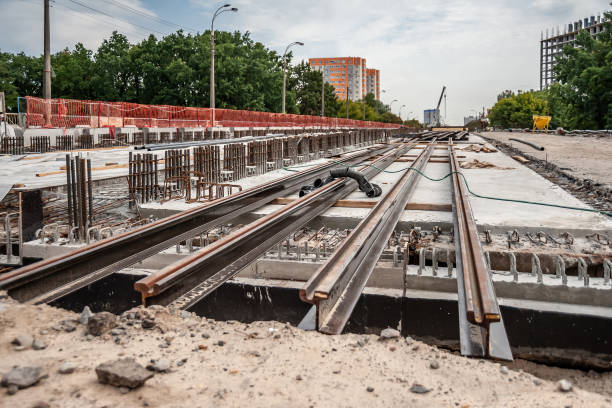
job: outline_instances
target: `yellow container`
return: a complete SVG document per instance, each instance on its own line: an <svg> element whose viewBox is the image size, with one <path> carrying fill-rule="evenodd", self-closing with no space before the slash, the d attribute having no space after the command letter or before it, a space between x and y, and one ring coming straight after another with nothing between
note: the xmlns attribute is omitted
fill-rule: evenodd
<svg viewBox="0 0 612 408"><path fill-rule="evenodd" d="M540 130L544 129L548 132L548 126L550 122L551 118L551 116L545 116L533 115L533 130L537 130L536 129Z"/></svg>

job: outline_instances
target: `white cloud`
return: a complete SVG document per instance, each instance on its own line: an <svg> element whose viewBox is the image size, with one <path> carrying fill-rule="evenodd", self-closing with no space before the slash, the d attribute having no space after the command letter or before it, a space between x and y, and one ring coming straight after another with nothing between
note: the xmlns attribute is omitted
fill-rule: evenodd
<svg viewBox="0 0 612 408"><path fill-rule="evenodd" d="M402 103L393 105L395 110L405 103L404 118L408 112L422 120L423 110L434 107L443 85L448 86L447 119L450 124L462 123L463 116L493 104L498 93L505 89L537 89L539 85L539 40L541 31L559 26L561 31L566 24L608 9L608 0L416 0L409 1L322 0L231 0L232 5L239 8L239 12L222 14L215 23L216 29L250 31L252 38L281 53L289 42L304 41L305 47L293 47L294 62L311 57L358 56L366 58L368 65L381 70L381 85L388 92L382 97L387 103L396 98ZM52 47L54 51L80 41L90 48L95 48L113 30L109 25L119 25L132 42L144 37L143 29L133 24L114 21L91 12L56 12L64 5L79 9L71 0L56 0L55 10L52 14L53 28ZM40 53L42 49L42 29L25 30L24 27L42 27L42 11L39 0L0 0L2 7L0 18L0 49L23 50L27 53ZM173 20L182 24L208 28L213 10L224 3L205 0L186 0L182 2L164 2L158 11L160 15L171 14ZM125 10L114 7L112 3L78 0L118 16L127 16ZM146 1L130 1L130 6L151 10ZM154 28L166 32L173 28L157 24ZM133 23L148 26L151 22L129 19Z"/></svg>

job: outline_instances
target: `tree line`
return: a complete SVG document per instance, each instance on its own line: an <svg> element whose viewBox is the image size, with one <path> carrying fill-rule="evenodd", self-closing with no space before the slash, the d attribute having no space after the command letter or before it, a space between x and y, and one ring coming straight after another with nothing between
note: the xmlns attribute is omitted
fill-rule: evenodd
<svg viewBox="0 0 612 408"><path fill-rule="evenodd" d="M94 52L78 42L72 50L65 49L50 56L53 70L52 93L53 98L64 98L202 107L208 107L210 99L210 31L193 35L179 31L159 39L152 35L136 44L130 44L126 36L114 31ZM215 31L215 84L216 107L221 108L276 112L280 112L282 104L282 56L250 38L250 33ZM0 89L5 92L8 111L16 112L17 96L42 96L43 57L16 53L0 52ZM322 73L311 69L307 62L290 65L292 54L288 53L286 107L287 113L321 115ZM364 105L367 120L400 123L400 118L390 112L389 107L376 100L373 95L369 95L361 102L349 102L349 118L364 119ZM323 90L325 102L325 117L345 117L345 102L337 98L332 85L325 83Z"/></svg>
<svg viewBox="0 0 612 408"><path fill-rule="evenodd" d="M543 91L516 92L506 91L499 95L497 103L493 107L489 116L492 125L507 128L524 128L532 126L532 115L551 115L551 128L562 127L566 129L612 129L612 12L606 12L604 19L604 30L594 39L585 29L578 34L574 44L564 46L562 55L558 56L554 69L556 82Z"/></svg>

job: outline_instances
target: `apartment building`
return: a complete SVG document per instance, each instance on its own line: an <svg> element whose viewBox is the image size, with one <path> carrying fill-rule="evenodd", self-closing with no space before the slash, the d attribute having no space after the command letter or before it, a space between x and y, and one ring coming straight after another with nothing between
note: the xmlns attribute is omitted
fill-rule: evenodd
<svg viewBox="0 0 612 408"><path fill-rule="evenodd" d="M334 86L336 95L340 99L347 99L347 90L349 100L361 100L372 89L377 98L380 99L380 75L378 70L368 70L366 67L366 59L358 57L338 57L336 58L309 58L309 65L313 70L322 72L325 81ZM372 85L369 87L368 78ZM375 71L370 74L367 71Z"/></svg>
<svg viewBox="0 0 612 408"><path fill-rule="evenodd" d="M380 99L380 71L377 69L366 68L366 94L372 93L378 101Z"/></svg>

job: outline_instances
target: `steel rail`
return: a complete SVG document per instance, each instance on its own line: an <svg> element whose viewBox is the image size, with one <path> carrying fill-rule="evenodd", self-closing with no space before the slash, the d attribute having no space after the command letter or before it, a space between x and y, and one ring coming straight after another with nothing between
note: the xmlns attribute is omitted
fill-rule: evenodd
<svg viewBox="0 0 612 408"><path fill-rule="evenodd" d="M320 267L300 291L300 298L304 301L316 305L316 326L319 331L330 334L338 334L342 332L374 268L401 216L420 178L416 172L407 170L393 187L335 250L327 262ZM433 151L436 140L434 138L411 165L421 171L425 168Z"/></svg>
<svg viewBox="0 0 612 408"><path fill-rule="evenodd" d="M51 301L81 288L176 244L260 207L279 197L298 189L304 184L326 173L336 164L331 161L300 172L215 200L208 204L181 212L124 233L77 249L69 253L43 260L0 276L0 289L8 290L9 294L21 302L42 303ZM387 150L390 147L381 146L374 148L369 148L349 155L338 160L348 164L354 164Z"/></svg>
<svg viewBox="0 0 612 408"><path fill-rule="evenodd" d="M455 239L459 318L461 351L463 355L478 356L487 356L507 360L512 360L512 355L488 267L486 263L464 181L459 173L459 166L452 142L448 145L452 175L453 217Z"/></svg>
<svg viewBox="0 0 612 408"><path fill-rule="evenodd" d="M134 288L141 292L143 303L169 305L183 309L189 309L217 288L290 234L331 207L338 200L354 191L357 184L353 179L344 178L335 180L296 200L286 206L251 223L205 248L199 252L135 283ZM385 168L417 143L399 145L374 161L378 168ZM365 177L371 177L381 171L368 165L362 168Z"/></svg>

